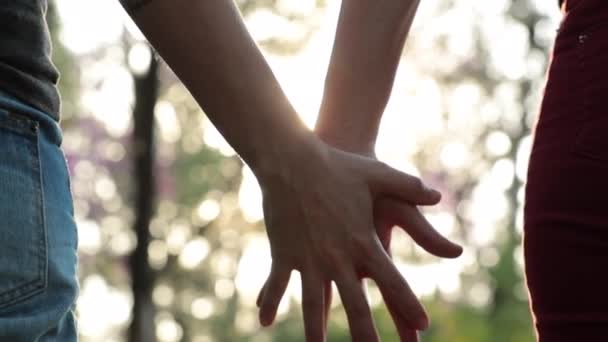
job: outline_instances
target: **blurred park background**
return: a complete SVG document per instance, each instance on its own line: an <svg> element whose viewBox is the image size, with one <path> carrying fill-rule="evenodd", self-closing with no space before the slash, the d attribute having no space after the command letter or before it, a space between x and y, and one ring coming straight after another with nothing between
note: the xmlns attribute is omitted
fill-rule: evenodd
<svg viewBox="0 0 608 342"><path fill-rule="evenodd" d="M159 61L116 1L54 0L48 16L55 43L55 61L62 72L64 146L73 178L72 183L79 234L81 295L77 307L82 342L159 341L163 342L262 341L303 341L298 275L295 271L275 325L270 330L259 327L254 300L269 270L270 262L261 209L261 196L254 177L210 123L170 70ZM429 310L433 326L422 335L422 342L532 342L534 338L523 275L521 242L523 188L529 151L550 49L560 18L556 0L438 0L422 2L405 49L391 101L384 116L377 148L379 158L397 168L420 176L445 194L441 204L425 212L437 229L467 246L464 255L456 260L440 260L420 250L401 230L395 230L393 246L396 263ZM311 128L316 118L340 4L339 0L238 0L239 5L254 38L258 41L288 96L305 121ZM370 284L369 297L383 342L399 340L377 290ZM334 300L328 341L349 341L347 322L338 300Z"/></svg>

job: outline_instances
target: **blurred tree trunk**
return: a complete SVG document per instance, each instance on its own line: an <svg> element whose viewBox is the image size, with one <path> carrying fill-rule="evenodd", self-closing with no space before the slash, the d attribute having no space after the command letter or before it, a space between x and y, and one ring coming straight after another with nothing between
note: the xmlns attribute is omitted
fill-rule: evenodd
<svg viewBox="0 0 608 342"><path fill-rule="evenodd" d="M155 275L148 262L148 247L150 239L149 225L153 214L156 195L155 191L154 168L155 153L154 144L154 110L158 95L158 62L152 58L149 70L141 75L134 75L135 83L135 105L133 113L134 123L133 148L134 155L135 187L135 214L134 229L137 239L137 246L130 258L130 272L132 279L133 304L132 321L129 330L129 342L149 342L155 340L154 317L154 305L151 298Z"/></svg>

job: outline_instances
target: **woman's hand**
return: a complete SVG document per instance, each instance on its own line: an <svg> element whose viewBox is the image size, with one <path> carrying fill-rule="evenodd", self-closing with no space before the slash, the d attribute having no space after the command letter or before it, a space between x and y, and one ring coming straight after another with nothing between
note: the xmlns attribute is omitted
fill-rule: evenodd
<svg viewBox="0 0 608 342"><path fill-rule="evenodd" d="M402 228L424 249L437 256L451 258L459 256L462 252L462 248L443 237L432 227L415 205L435 205L440 199L440 195L436 194L417 202L409 200L403 195L403 191L412 190L417 186L424 187L417 178L405 177L416 185L406 188L396 186L385 193L372 192L375 236L369 236L369 228L361 237L369 240L366 242L358 240L361 244L372 242L375 254L382 254L378 249L379 243L386 253L382 258L382 264L390 263L388 269L395 270L391 261L386 261L389 255L392 227L397 226ZM332 293L331 277L310 276L302 272L303 307L307 341L323 341L326 328ZM260 309L260 319L264 325L270 324L274 318L278 304L282 297L288 282L291 269L280 272L275 260L271 273L258 298L258 305ZM427 323L426 316L421 314L419 324L412 324L411 312L405 312L401 308L403 301L397 300L383 289L378 281L379 287L399 333L402 342L418 342L416 330L424 329ZM357 293L361 307L365 308L364 315L360 313L348 315L353 338L356 342L359 329L374 331L373 325L366 302L361 302L363 294L362 278L367 277L374 278L374 274L367 268L355 268L355 276L351 272L348 284L352 292ZM324 137L330 144L364 157L367 163L376 159L372 146L363 146L357 147L353 144L345 144L343 140L334 140ZM415 307L414 312L419 312L421 306L408 288L406 294L410 307ZM365 259L368 253L360 254L361 249L355 249L355 260ZM353 320L366 323L358 326L353 327ZM361 340L367 341L369 335L362 335ZM393 273L392 278L397 280L401 277ZM346 302L347 315L349 310ZM357 283L352 279L356 277ZM377 339L374 332L373 338Z"/></svg>
<svg viewBox="0 0 608 342"><path fill-rule="evenodd" d="M390 256L390 246L392 229L396 226L401 228L421 247L428 252L436 256L446 258L456 258L462 254L462 247L450 241L439 233L428 221L420 211L415 204L409 203L394 197L386 196L381 196L374 201L374 211L375 225L378 236L386 251ZM373 159L377 159L373 150L364 150L366 151L352 152ZM431 203L432 206L440 202L440 196L436 203Z"/></svg>
<svg viewBox="0 0 608 342"><path fill-rule="evenodd" d="M451 258L456 258L462 254L462 247L450 241L437 232L415 205L392 197L380 197L374 201L374 214L376 231L385 251L390 255L390 249L392 229L396 226L400 227L420 246L428 252L438 257ZM393 303L385 300L386 305L395 324L402 342L418 342L417 331L409 327L396 310ZM375 158L374 152L367 152L366 155Z"/></svg>
<svg viewBox="0 0 608 342"><path fill-rule="evenodd" d="M346 311L353 341L378 341L368 304L360 281L362 277L372 278L377 284L394 317L398 317L398 325L416 330L427 328L428 320L423 308L389 257L376 230L373 213L375 200L382 198L393 198L412 205L428 205L437 203L441 194L425 187L419 179L397 171L371 158L334 149L317 140L313 145L312 152L294 156L293 168L281 175L258 176L263 193L265 218L273 259L271 272L259 296L260 320L263 325L270 325L275 317L277 308L289 281L291 271L295 269L301 273L304 318L307 341L324 341L327 310L331 301L331 281L335 282ZM403 216L394 206L392 201L383 202L381 212L391 219ZM421 241L429 238L424 228L418 228Z"/></svg>

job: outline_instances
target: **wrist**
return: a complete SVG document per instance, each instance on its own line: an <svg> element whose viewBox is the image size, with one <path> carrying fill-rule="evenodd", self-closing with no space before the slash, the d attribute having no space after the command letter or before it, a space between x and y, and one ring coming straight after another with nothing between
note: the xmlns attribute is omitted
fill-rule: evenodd
<svg viewBox="0 0 608 342"><path fill-rule="evenodd" d="M338 130L326 129L323 127L318 126L315 130L315 134L325 143L335 148L348 152L370 157L375 155L375 139L364 136L356 136L352 131L346 130Z"/></svg>
<svg viewBox="0 0 608 342"><path fill-rule="evenodd" d="M266 184L280 182L294 183L298 178L298 174L304 171L304 167L308 165L314 164L326 158L327 148L321 140L312 132L306 128L285 135L283 139L279 139L263 153L261 153L254 164L250 165L253 172L261 185Z"/></svg>

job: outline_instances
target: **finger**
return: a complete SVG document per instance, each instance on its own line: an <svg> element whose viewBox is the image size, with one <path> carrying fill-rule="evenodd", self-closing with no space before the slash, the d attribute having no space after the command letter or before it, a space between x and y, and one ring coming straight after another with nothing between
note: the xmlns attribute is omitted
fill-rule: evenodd
<svg viewBox="0 0 608 342"><path fill-rule="evenodd" d="M413 329L409 329L407 330L402 331L404 332L399 331L401 342L418 342L419 340L417 331Z"/></svg>
<svg viewBox="0 0 608 342"><path fill-rule="evenodd" d="M274 321L278 307L288 285L291 273L291 269L280 265L275 262L273 262L270 274L266 284L264 294L261 301L260 308L260 323L264 326L268 326Z"/></svg>
<svg viewBox="0 0 608 342"><path fill-rule="evenodd" d="M323 342L325 339L325 322L324 313L325 309L324 302L324 283L320 277L311 272L301 272L302 282L302 306L305 330L306 340L308 342Z"/></svg>
<svg viewBox="0 0 608 342"><path fill-rule="evenodd" d="M370 184L373 192L378 195L382 195L394 197L405 201L415 205L433 205L438 203L441 198L441 194L437 191L429 188L418 178L396 170L382 163L376 162L372 168L371 180Z"/></svg>
<svg viewBox="0 0 608 342"><path fill-rule="evenodd" d="M369 306L360 283L355 274L353 273L335 281L345 309L353 342L370 342L379 341Z"/></svg>
<svg viewBox="0 0 608 342"><path fill-rule="evenodd" d="M462 247L450 241L439 233L428 221L420 211L415 206L398 201L394 199L384 198L379 200L377 213L384 217L391 217L397 225L401 227L417 244L430 253L437 256L447 258L455 258L461 255L463 251Z"/></svg>
<svg viewBox="0 0 608 342"><path fill-rule="evenodd" d="M398 332L401 342L418 342L418 336L416 330L409 328L407 323L400 315L394 314L395 310L394 309L394 304L387 303L387 308L392 317ZM363 290L364 294L367 294L368 292L367 284L363 278L361 281L361 287Z"/></svg>
<svg viewBox="0 0 608 342"><path fill-rule="evenodd" d="M416 330L409 327L409 323L400 315L397 312L395 304L391 302L387 302L386 306L392 318L396 328L400 337L400 342L418 342L418 338ZM365 292L366 286L365 281L363 280L361 285Z"/></svg>
<svg viewBox="0 0 608 342"><path fill-rule="evenodd" d="M333 294L332 282L327 280L324 284L324 328L326 332L329 319L330 312Z"/></svg>
<svg viewBox="0 0 608 342"><path fill-rule="evenodd" d="M265 292L266 285L268 281L267 279L264 284L260 290L256 300L256 305L259 309L260 308L261 302Z"/></svg>
<svg viewBox="0 0 608 342"><path fill-rule="evenodd" d="M395 220L388 220L389 216L383 212L384 206L380 205L384 199L381 199L374 204L374 225L376 229L376 233L384 249L389 256L391 256L390 246L392 237L392 233L393 225L391 221Z"/></svg>
<svg viewBox="0 0 608 342"><path fill-rule="evenodd" d="M384 301L394 309L394 315L399 315L410 329L423 330L427 328L429 323L428 318L422 306L403 277L387 254L383 251L381 247L378 247L377 257L373 261L367 268L367 272L376 283L383 297Z"/></svg>
<svg viewBox="0 0 608 342"><path fill-rule="evenodd" d="M400 342L418 342L418 335L416 330L409 327L407 322L402 316L398 314L394 303L390 302L386 302L386 306L393 319L393 321L400 337Z"/></svg>

